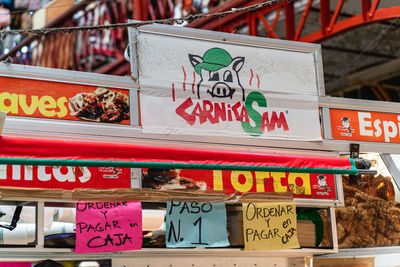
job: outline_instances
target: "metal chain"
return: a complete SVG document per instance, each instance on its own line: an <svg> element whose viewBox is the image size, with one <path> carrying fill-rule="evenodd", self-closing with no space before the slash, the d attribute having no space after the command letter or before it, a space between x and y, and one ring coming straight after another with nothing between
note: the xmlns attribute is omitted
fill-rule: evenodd
<svg viewBox="0 0 400 267"><path fill-rule="evenodd" d="M70 33L78 31L104 30L108 30L118 28L123 28L132 27L136 28L141 26L146 25L157 23L166 24L176 24L180 25L186 22L189 23L197 19L211 17L223 17L232 14L245 12L257 10L271 5L277 4L285 0L270 0L262 3L256 4L251 6L240 8L232 8L231 10L222 12L206 14L194 14L183 17L178 18L174 18L154 20L140 22L126 23L122 23L103 25L89 26L69 27L47 28L37 29L15 30L4 30L0 31L1 38L4 39L8 35L22 34L45 35L55 32ZM286 0L286 2L289 3L293 0Z"/></svg>

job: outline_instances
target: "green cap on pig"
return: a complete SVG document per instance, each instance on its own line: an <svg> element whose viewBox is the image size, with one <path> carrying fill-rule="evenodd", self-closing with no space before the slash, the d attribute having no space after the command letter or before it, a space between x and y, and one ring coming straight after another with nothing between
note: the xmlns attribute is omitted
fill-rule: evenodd
<svg viewBox="0 0 400 267"><path fill-rule="evenodd" d="M200 76L201 72L201 68L209 71L216 71L222 68L226 67L230 65L232 61L232 57L231 56L226 50L219 48L213 48L206 51L203 57L203 62L200 63L195 66L195 70Z"/></svg>

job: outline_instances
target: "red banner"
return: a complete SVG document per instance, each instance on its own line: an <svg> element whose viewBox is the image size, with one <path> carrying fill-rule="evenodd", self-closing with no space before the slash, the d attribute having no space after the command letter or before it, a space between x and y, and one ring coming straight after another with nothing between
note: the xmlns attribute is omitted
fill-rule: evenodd
<svg viewBox="0 0 400 267"><path fill-rule="evenodd" d="M0 140L0 163L20 165L36 165L44 164L54 166L87 166L106 167L159 168L211 169L223 169L284 172L309 173L356 174L357 170L352 159L332 157L317 157L293 155L259 153L236 151L189 148L185 148L169 146L154 146L128 143L100 142L59 139L46 139L2 136Z"/></svg>
<svg viewBox="0 0 400 267"><path fill-rule="evenodd" d="M70 167L32 166L10 165L0 165L0 186L24 187L35 188L43 188L64 189L71 190L77 188L130 188L130 168L114 168L92 167Z"/></svg>
<svg viewBox="0 0 400 267"><path fill-rule="evenodd" d="M227 194L238 192L240 193L249 192L292 192L295 198L337 199L336 194L335 179L333 174L287 173L289 172L265 172L243 171L200 170L193 170L185 169L179 170L143 169L143 187L162 190L175 189L198 190L225 190Z"/></svg>
<svg viewBox="0 0 400 267"><path fill-rule="evenodd" d="M107 122L129 124L129 90L66 83L8 77L0 77L0 111L5 111L8 115L32 117L43 118L52 118L64 120L78 120L98 122Z"/></svg>

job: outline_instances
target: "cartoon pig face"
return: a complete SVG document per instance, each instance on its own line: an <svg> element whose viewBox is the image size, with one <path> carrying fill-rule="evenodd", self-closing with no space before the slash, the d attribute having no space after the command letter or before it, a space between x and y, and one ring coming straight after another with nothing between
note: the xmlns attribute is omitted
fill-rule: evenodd
<svg viewBox="0 0 400 267"><path fill-rule="evenodd" d="M197 94L199 99L201 98L202 94L207 93L213 98L228 98L232 99L233 95L238 91L241 95L242 102L245 100L245 93L239 78L239 72L243 66L245 58L241 57L232 58L229 53L223 49L217 48L207 50L203 57L196 55L189 54L189 59L196 72L200 75L201 79L197 84Z"/></svg>

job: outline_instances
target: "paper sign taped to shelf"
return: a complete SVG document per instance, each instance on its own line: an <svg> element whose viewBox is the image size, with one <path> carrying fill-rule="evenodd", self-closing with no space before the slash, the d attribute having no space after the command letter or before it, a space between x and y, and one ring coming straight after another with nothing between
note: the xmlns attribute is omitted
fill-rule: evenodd
<svg viewBox="0 0 400 267"><path fill-rule="evenodd" d="M299 248L297 233L296 206L293 202L285 202L281 203L243 203L243 227L245 250L265 250L276 249Z"/></svg>
<svg viewBox="0 0 400 267"><path fill-rule="evenodd" d="M212 203L200 203L178 202L167 202L166 223L166 247L224 247L229 246L229 243L227 235L227 222L226 211L224 202Z"/></svg>
<svg viewBox="0 0 400 267"><path fill-rule="evenodd" d="M30 188L46 188L72 190L78 188L130 188L131 183L131 179L137 179L137 175L131 174L131 168L97 167L63 166L53 166L11 165L0 165L0 187L3 186Z"/></svg>
<svg viewBox="0 0 400 267"><path fill-rule="evenodd" d="M106 252L132 250L137 250L141 249L142 243L142 211L140 202L114 201L116 202L78 202L76 205L76 242L75 253Z"/></svg>

